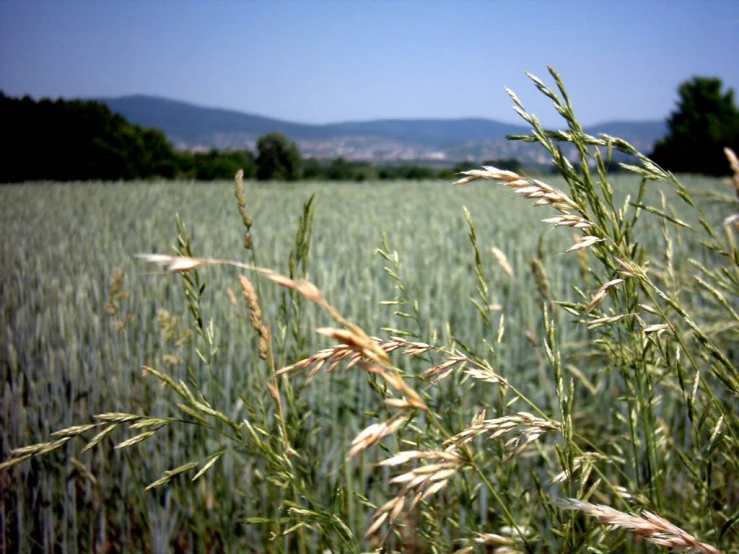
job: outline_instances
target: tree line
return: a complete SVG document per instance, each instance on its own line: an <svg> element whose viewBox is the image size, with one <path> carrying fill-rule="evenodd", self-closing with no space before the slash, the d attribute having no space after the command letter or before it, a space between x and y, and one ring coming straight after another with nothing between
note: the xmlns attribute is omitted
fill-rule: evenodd
<svg viewBox="0 0 739 554"><path fill-rule="evenodd" d="M376 166L366 162L346 160L342 158L332 160L302 159L296 144L277 131L258 138L256 154L248 150L193 152L176 150L162 131L133 124L120 114L111 112L106 104L90 100L34 100L27 96L20 98L9 97L0 92L0 118L5 136L4 161L0 166L0 182L53 181L189 179L208 181L231 178L241 168L248 179L291 181L302 179L347 181L452 178L454 173L475 166L474 162L461 163L452 168L436 168L411 164ZM520 169L519 161L511 159L489 162L515 170Z"/></svg>
<svg viewBox="0 0 739 554"><path fill-rule="evenodd" d="M90 100L57 100L8 97L0 91L0 115L4 136L3 162L0 166L0 182L37 181L183 179L206 180L230 179L238 169L244 169L244 177L265 180L295 181L300 179L350 181L410 179L452 179L456 173L479 165L475 162L461 162L452 167L437 168L415 164L374 165L370 163L339 158L332 160L302 159L296 144L277 131L258 138L255 154L248 150L196 152L180 152L175 149L162 131L133 124L119 114L111 112L106 104ZM739 152L739 111L734 102L733 90L723 91L721 79L695 77L679 85L677 106L668 119L668 136L657 142L651 156L662 167L673 171L719 175L729 172L723 157L724 146ZM519 172L521 165L517 159L488 160L482 163Z"/></svg>

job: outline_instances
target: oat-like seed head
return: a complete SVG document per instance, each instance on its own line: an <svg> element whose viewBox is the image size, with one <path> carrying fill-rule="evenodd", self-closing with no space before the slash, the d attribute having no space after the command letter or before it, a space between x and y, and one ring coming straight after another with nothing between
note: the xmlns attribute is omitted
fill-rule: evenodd
<svg viewBox="0 0 739 554"><path fill-rule="evenodd" d="M597 519L600 523L614 527L626 529L634 535L642 537L656 545L706 554L720 554L719 550L712 546L701 542L696 538L663 518L653 513L645 511L640 516L624 513L607 506L593 504L579 500L566 498L568 499L553 499L551 503L563 509L580 511Z"/></svg>

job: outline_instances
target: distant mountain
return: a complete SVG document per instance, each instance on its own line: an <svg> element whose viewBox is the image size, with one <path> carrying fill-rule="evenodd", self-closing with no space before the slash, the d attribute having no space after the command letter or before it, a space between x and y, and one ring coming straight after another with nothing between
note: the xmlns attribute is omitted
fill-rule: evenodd
<svg viewBox="0 0 739 554"><path fill-rule="evenodd" d="M115 98L99 98L98 100L107 104L112 111L119 113L134 123L163 130L172 140L195 144L204 137L217 133L240 133L258 136L278 129L290 137L311 138L320 138L324 136L320 131L320 126L297 124L226 109L202 107L187 103L153 96L134 95Z"/></svg>
<svg viewBox="0 0 739 554"><path fill-rule="evenodd" d="M454 119L389 119L316 125L295 123L226 109L210 108L158 97L137 95L115 98L101 98L112 110L143 126L161 129L179 149L218 149L254 148L258 136L273 131L280 131L299 144L302 153L308 156L379 160L425 159L441 161L467 158L480 159L515 156L531 163L541 159L541 151L528 145L503 140L505 135L527 133L529 127L480 118ZM667 131L663 121L623 121L602 123L585 128L588 133L605 133L623 138L638 148L647 151Z"/></svg>

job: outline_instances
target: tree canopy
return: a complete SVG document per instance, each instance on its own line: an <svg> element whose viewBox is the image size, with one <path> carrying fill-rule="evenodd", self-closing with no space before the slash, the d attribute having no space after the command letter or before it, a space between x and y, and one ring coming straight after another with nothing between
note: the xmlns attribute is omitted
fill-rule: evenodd
<svg viewBox="0 0 739 554"><path fill-rule="evenodd" d="M99 179L108 180L137 179L152 175L171 178L177 174L177 156L163 132L153 129L145 129L130 123L123 117L110 111L106 105L97 102L76 100L68 101L43 99L37 102L27 96L20 99L10 98L0 92L0 118L3 122L3 132L6 137L4 163L0 165L0 181L47 180L61 181Z"/></svg>
<svg viewBox="0 0 739 554"><path fill-rule="evenodd" d="M652 159L665 168L674 172L702 173L708 175L723 175L729 172L723 152L725 146L739 152L739 110L734 102L734 91L730 88L724 94L722 81L717 78L695 77L679 85L677 106L668 119L669 135L656 143Z"/></svg>
<svg viewBox="0 0 739 554"><path fill-rule="evenodd" d="M267 180L290 181L298 180L301 176L301 158L296 143L288 141L286 137L280 132L271 132L259 138L257 144L258 155L256 161L257 168L256 175L257 180Z"/></svg>

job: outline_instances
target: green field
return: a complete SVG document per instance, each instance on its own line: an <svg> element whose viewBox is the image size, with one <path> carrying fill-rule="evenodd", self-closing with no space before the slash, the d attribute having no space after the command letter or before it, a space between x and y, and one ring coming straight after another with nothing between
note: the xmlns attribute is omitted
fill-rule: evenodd
<svg viewBox="0 0 739 554"><path fill-rule="evenodd" d="M0 365L3 386L1 462L16 447L46 441L54 430L93 421L93 415L113 411L173 417L177 400L154 376L142 377L141 366L149 366L180 379L201 381L214 404L236 422L261 415L250 411L249 399L265 397L265 368L258 358L235 267L203 267L197 274L206 285L201 305L206 328L211 320L214 333L212 356L198 333L182 334L192 326L180 275L165 274L133 257L138 253L171 253L177 238L176 213L186 226L194 255L249 262L231 183L182 183L38 184L0 187L1 282ZM541 222L555 213L548 205L539 207L490 181L455 187L447 183L282 184L246 182L247 205L253 216L252 236L258 264L288 274L288 261L303 204L315 194L315 216L306 276L345 317L372 335L386 339L406 329L408 338L451 348L452 342L489 360L496 371L545 412L558 414L556 386L544 347L542 285L528 262L540 258L554 300L581 302L599 286L580 263L595 265L592 254L563 253L573 242L571 230ZM26 551L207 551L296 551L290 537L269 541L275 527L245 518L279 520L284 487L268 479L265 462L237 449L223 456L198 482L179 475L163 487L144 492L163 472L221 448L222 443L200 427L171 425L137 446L115 450L112 446L137 432L116 429L104 443L81 455L83 440L0 473L5 546ZM385 413L367 374L357 367L316 374L308 384L294 376L295 417L307 432L301 442L312 464L305 472L321 506L338 514L352 531L357 549L371 550L374 540L360 541L377 507L393 496L392 469L371 464L411 445L387 438L387 451L376 447L348 461L344 458L354 435ZM506 522L490 493L467 473L441 498L436 521L410 515L387 542L392 549L440 552L473 533L499 533ZM593 340L603 337L560 307L553 317L566 380L574 382L577 427L624 410L618 372L609 373ZM732 514L696 519L704 508L721 497L737 510L737 489L726 479L739 473L728 461L715 460L713 482L695 479L676 456L660 465L660 482L675 482L659 499L634 500L634 505L654 510L714 544L738 545L733 529L719 539L717 530ZM532 409L492 384L474 382L460 372L433 387L413 378L436 362L434 352L412 357L394 353L391 358L413 387L426 390L433 408L461 430L483 405L491 416ZM658 216L644 213L632 237L657 274L677 272L664 286L679 288L689 257L711 269L717 256L699 245L696 218L666 185L649 183L645 202L661 208L660 190L667 194L667 207L697 230L669 231L669 248ZM533 474L543 482L557 473L553 438L504 465L500 442L489 448L488 475L523 527L539 529L541 521L525 508L538 493ZM666 387L653 401L657 441L677 441L688 453L701 450L687 438L692 425L704 439L717 424L714 417L688 423L676 378L655 375L654 388ZM284 348L275 347L277 365L281 367L336 343L314 332L316 327L337 325L321 309L304 302L294 331L288 328ZM731 194L731 186L718 179L687 177L682 182L698 201L709 223L718 229L732 206L716 198ZM279 336L280 306L291 303L287 292L254 275L266 321ZM380 304L397 296L396 282L383 268L390 264L376 253L384 235L390 251L398 251L398 272L411 305L397 306ZM486 323L470 299L480 301L475 256L463 207L471 213L490 305ZM649 490L634 467L611 471L608 461L603 472L638 498ZM638 178L617 175L610 180L619 207L626 195L638 196ZM709 297L680 295L707 326L714 324ZM596 427L613 429L613 439L599 442L615 460L632 456L615 444L619 418ZM321 528L314 522L305 528L307 544L327 547ZM710 331L736 355L736 329ZM513 278L504 273L490 249L500 248L511 263ZM550 529L539 536L536 548L546 551L559 540ZM115 299L112 278L119 267L128 296ZM573 496L594 485L593 477L558 493ZM394 311L412 312L412 300L417 300L419 318L395 316ZM560 177L544 177L548 184L568 190ZM704 483L703 493L678 485ZM720 402L732 402L713 389ZM733 486L731 494L713 490ZM594 526L589 540L603 529ZM699 398L694 409L706 408Z"/></svg>

